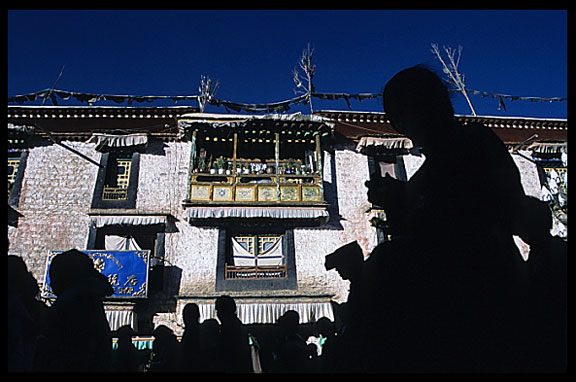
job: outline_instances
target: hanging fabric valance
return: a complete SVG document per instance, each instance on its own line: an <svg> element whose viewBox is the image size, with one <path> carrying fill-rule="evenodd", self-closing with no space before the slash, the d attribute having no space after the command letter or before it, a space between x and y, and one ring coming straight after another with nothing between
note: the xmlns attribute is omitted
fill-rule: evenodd
<svg viewBox="0 0 576 382"><path fill-rule="evenodd" d="M127 147L140 145L144 145L148 143L148 136L146 133L142 133L122 135L117 135L98 133L93 133L86 143L96 143L96 149L99 150L105 147Z"/></svg>
<svg viewBox="0 0 576 382"><path fill-rule="evenodd" d="M362 137L358 143L356 149L357 152L362 152L368 148L374 147L386 149L406 149L408 150L413 148L413 143L409 138L401 137Z"/></svg>
<svg viewBox="0 0 576 382"><path fill-rule="evenodd" d="M135 215L131 216L129 215L127 216L102 216L92 217L92 223L96 228L100 228L107 225L113 225L117 224L126 225L145 225L162 224L166 224L166 216L151 216Z"/></svg>
<svg viewBox="0 0 576 382"><path fill-rule="evenodd" d="M290 208L270 207L266 208L260 207L191 207L186 209L185 216L188 220L199 219L222 218L262 218L285 219L308 219L325 218L329 216L328 211L324 208Z"/></svg>
<svg viewBox="0 0 576 382"><path fill-rule="evenodd" d="M537 142L530 145L528 149L535 153L542 154L553 154L558 153L567 152L567 142Z"/></svg>
<svg viewBox="0 0 576 382"><path fill-rule="evenodd" d="M240 299L236 299L237 311L237 315L243 324L274 324L287 310L295 310L299 315L301 324L315 322L324 316L334 322L334 315L331 303L327 298L296 298L277 298L272 301L268 299L249 299L253 301L243 301ZM190 302L198 304L200 314L200 322L208 319L217 318L214 304L214 300L196 299L184 299L182 306Z"/></svg>

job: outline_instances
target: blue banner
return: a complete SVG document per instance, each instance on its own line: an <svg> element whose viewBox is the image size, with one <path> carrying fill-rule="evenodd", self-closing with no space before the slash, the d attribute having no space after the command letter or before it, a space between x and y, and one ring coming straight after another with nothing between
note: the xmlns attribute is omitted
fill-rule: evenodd
<svg viewBox="0 0 576 382"><path fill-rule="evenodd" d="M103 250L82 250L81 252L85 253L92 259L95 269L107 277L111 285L114 290L114 294L109 298L145 298L147 295L149 260L150 250L113 251ZM45 275L45 281L42 292L42 297L54 298L55 296L50 287L50 282L49 271L51 262L54 256L65 251L51 251L48 257Z"/></svg>

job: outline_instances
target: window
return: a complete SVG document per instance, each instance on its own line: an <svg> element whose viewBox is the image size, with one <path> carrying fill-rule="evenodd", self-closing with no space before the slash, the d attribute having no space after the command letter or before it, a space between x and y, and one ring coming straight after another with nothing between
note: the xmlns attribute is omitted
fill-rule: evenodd
<svg viewBox="0 0 576 382"><path fill-rule="evenodd" d="M368 156L369 171L371 179L376 176L383 177L388 175L394 178L405 181L406 179L406 172L402 156L395 153L383 153L385 154L373 155ZM378 243L380 243L391 240L392 231L383 208L384 207L373 204L368 213L368 218L372 224L376 229Z"/></svg>
<svg viewBox="0 0 576 382"><path fill-rule="evenodd" d="M18 169L20 161L20 155L18 152L15 156L13 153L9 153L8 160L8 199L10 196L10 192L15 182Z"/></svg>
<svg viewBox="0 0 576 382"><path fill-rule="evenodd" d="M235 131L223 129L198 129L193 132L193 148L191 162L192 172L190 178L190 186L186 203L197 204L249 204L272 205L281 203L310 205L315 204L324 204L321 155L321 132L313 130L268 130L264 128Z"/></svg>
<svg viewBox="0 0 576 382"><path fill-rule="evenodd" d="M161 289L163 284L163 271L165 224L137 225L123 225L113 224L98 228L92 227L89 235L87 249L115 251L132 250L150 250L150 257L149 280L148 291L156 291Z"/></svg>
<svg viewBox="0 0 576 382"><path fill-rule="evenodd" d="M127 150L128 149L118 149L103 153L100 162L101 166L99 170L94 192L92 204L92 208L135 208L138 179L140 153Z"/></svg>
<svg viewBox="0 0 576 382"><path fill-rule="evenodd" d="M567 154L565 150L558 152L550 152L534 153L533 158L538 165L540 180L542 188L541 200L547 202L553 214L555 224L557 225L558 235L563 238L567 238L567 158Z"/></svg>
<svg viewBox="0 0 576 382"><path fill-rule="evenodd" d="M130 182L130 178L132 155L123 153L114 155L109 161L109 167L107 172L106 181L102 194L102 200L127 200L128 188Z"/></svg>
<svg viewBox="0 0 576 382"><path fill-rule="evenodd" d="M18 205L19 197L27 156L27 151L13 150L9 149L7 161L8 163L8 204L15 207Z"/></svg>
<svg viewBox="0 0 576 382"><path fill-rule="evenodd" d="M238 230L231 227L221 229L219 237L216 289L220 291L227 290L263 290L296 289L296 279L293 237L293 231L289 229L282 231L256 226L249 229Z"/></svg>
<svg viewBox="0 0 576 382"><path fill-rule="evenodd" d="M259 234L261 235L251 235L231 236L230 243L232 250L231 256L225 264L225 279L267 279L286 278L286 266L283 251L283 235Z"/></svg>

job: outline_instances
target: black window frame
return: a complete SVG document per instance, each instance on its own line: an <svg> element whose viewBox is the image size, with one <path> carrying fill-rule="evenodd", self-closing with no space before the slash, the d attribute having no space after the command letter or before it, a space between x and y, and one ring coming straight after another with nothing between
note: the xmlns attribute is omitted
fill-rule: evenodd
<svg viewBox="0 0 576 382"><path fill-rule="evenodd" d="M8 149L8 158L16 153L19 153L19 160L18 167L16 171L14 182L12 184L8 198L8 204L12 207L18 207L22 185L24 174L28 156L28 151L20 149Z"/></svg>
<svg viewBox="0 0 576 382"><path fill-rule="evenodd" d="M370 181L377 173L382 177L380 163L393 164L395 178L405 182L408 180L404 161L403 154L396 151L388 152L368 155L368 164ZM380 221L373 224L376 230L377 238L377 243L380 244L390 240L391 230L387 221ZM382 209L384 208L373 203L370 208L375 209Z"/></svg>
<svg viewBox="0 0 576 382"><path fill-rule="evenodd" d="M89 250L104 250L104 235L114 233L123 234L135 232L136 233L144 231L148 234L155 234L154 248L143 248L150 250L149 269L149 283L148 288L149 292L155 292L163 289L165 248L165 241L166 225L161 223L143 226L127 225L120 225L116 224L99 227L91 226L88 237L86 248Z"/></svg>
<svg viewBox="0 0 576 382"><path fill-rule="evenodd" d="M216 278L215 291L220 292L255 291L284 290L297 290L297 282L295 258L294 237L294 233L292 228L282 227L275 227L275 225L251 226L236 226L228 225L219 227ZM283 255L285 256L286 274L286 278L270 279L250 279L246 280L238 279L225 279L225 264L230 259L231 253L231 238L235 236L244 235L267 235L265 234L283 235Z"/></svg>
<svg viewBox="0 0 576 382"><path fill-rule="evenodd" d="M112 149L102 153L100 161L101 166L98 172L97 179L95 184L91 208L96 209L134 209L136 205L137 194L139 174L140 152L130 149ZM114 164L118 155L126 155L131 154L130 176L127 191L127 198L123 200L106 200L102 198L103 191L110 176L109 172L116 168Z"/></svg>

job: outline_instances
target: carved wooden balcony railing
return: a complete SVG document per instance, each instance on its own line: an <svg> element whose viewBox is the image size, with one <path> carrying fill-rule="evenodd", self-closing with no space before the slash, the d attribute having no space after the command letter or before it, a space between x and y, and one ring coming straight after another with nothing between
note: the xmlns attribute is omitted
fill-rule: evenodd
<svg viewBox="0 0 576 382"><path fill-rule="evenodd" d="M225 267L225 279L251 280L252 279L285 279L287 276L287 269L286 265L276 266L234 266L226 264Z"/></svg>
<svg viewBox="0 0 576 382"><path fill-rule="evenodd" d="M189 200L187 202L191 204L242 204L265 205L300 204L318 204L324 202L322 180L318 174L299 175L287 174L218 175L204 174L195 174L191 176Z"/></svg>

